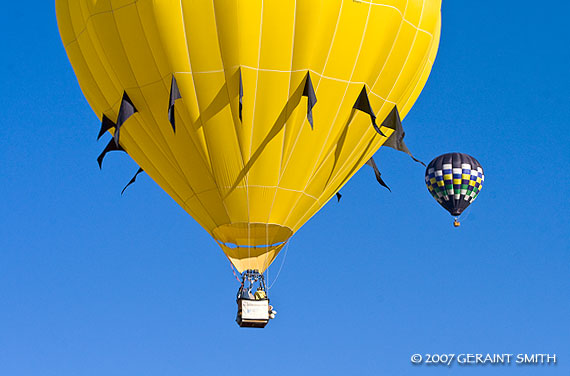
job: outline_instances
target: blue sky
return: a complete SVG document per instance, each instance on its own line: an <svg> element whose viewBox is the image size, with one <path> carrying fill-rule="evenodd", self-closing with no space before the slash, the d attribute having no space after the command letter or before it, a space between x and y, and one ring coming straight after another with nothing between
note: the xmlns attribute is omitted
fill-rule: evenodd
<svg viewBox="0 0 570 376"><path fill-rule="evenodd" d="M561 1L482 1L444 1L442 42L436 64L424 92L404 123L407 145L424 162L449 150L473 154L485 168L486 183L480 197L466 214L461 229L453 229L451 217L432 200L423 183L423 168L401 153L382 148L375 156L392 193L378 187L371 170L364 168L343 189L342 203L331 202L292 239L280 277L269 293L279 313L264 331L242 330L234 323L236 283L227 260L207 234L146 175L121 198L120 190L136 170L135 163L120 155L109 156L105 170L99 171L95 160L103 144L94 142L100 124L81 94L58 34L53 1L32 1L24 6L12 1L4 4L0 68L2 73L0 154L0 375L80 376L226 374L254 365L256 371L276 375L562 375L570 375L570 244L568 148L570 34L566 26L570 6ZM413 366L409 360L413 353L556 353L560 359L557 366ZM281 257L270 271L270 284L281 266Z"/></svg>

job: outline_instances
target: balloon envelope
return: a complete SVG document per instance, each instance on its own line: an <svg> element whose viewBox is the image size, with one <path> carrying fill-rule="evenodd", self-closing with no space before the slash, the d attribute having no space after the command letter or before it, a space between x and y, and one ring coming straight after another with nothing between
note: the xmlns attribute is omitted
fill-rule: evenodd
<svg viewBox="0 0 570 376"><path fill-rule="evenodd" d="M484 172L479 162L474 158L466 154L460 153L448 153L435 158L426 168L425 180L429 191L438 202L443 207L453 216L458 216L475 200L482 188L484 180Z"/></svg>
<svg viewBox="0 0 570 376"><path fill-rule="evenodd" d="M118 119L122 96L126 93L138 111L121 126L120 145L172 198L210 233L239 271L250 269L265 270L291 236L327 202L378 149L392 133L392 129L381 127L382 136L373 129L369 116L352 108L364 87L371 106L380 122L397 106L402 116L407 114L425 85L437 52L441 27L440 0L382 0L371 1L311 0L249 1L227 0L200 1L182 0L56 0L57 17L63 42L83 92L99 118ZM305 98L309 75L316 101ZM169 101L172 97L176 104L169 120ZM172 94L173 76L179 92Z"/></svg>

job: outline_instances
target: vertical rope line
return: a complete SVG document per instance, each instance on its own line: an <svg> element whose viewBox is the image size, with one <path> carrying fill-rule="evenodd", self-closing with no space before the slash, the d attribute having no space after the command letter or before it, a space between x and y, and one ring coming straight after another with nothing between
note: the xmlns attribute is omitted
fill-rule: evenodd
<svg viewBox="0 0 570 376"><path fill-rule="evenodd" d="M285 251L283 257L282 262L279 269L274 281L273 282L270 286L268 286L267 290L270 290L277 281L283 268L288 252L289 247L291 239L289 239L286 244L285 247Z"/></svg>
<svg viewBox="0 0 570 376"><path fill-rule="evenodd" d="M238 278L235 268L231 262L230 260L230 266L232 270L234 276L237 281L241 286L241 280Z"/></svg>
<svg viewBox="0 0 570 376"><path fill-rule="evenodd" d="M266 269L267 272L269 265L267 265L268 256L269 250L269 237L268 230L269 224L267 223L265 224L266 228L266 237L265 248L266 246L265 253L265 258L263 267L267 268Z"/></svg>

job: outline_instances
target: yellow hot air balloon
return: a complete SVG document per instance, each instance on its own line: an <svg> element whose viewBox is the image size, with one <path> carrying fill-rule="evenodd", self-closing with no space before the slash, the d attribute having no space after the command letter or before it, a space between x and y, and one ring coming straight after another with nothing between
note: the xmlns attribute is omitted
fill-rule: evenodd
<svg viewBox="0 0 570 376"><path fill-rule="evenodd" d="M378 149L394 131L382 125L377 133L368 114L356 110L367 106L381 122L396 107L404 117L413 105L426 82L437 52L441 27L440 0L56 0L57 17L63 42L83 92L94 111L103 121L103 129L114 132L117 143L185 210L209 232L239 271L253 270L263 273L294 233L322 207Z"/></svg>

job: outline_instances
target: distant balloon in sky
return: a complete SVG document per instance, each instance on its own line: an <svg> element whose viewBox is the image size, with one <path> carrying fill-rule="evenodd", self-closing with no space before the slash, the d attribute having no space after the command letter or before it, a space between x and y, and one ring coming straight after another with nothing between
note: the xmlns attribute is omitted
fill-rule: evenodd
<svg viewBox="0 0 570 376"><path fill-rule="evenodd" d="M484 180L484 172L479 162L471 156L461 153L449 153L440 156L431 161L426 169L425 180L428 190L441 206L447 210L452 216L457 217L473 202L481 191ZM457 218L454 223L455 227L459 227L460 224Z"/></svg>
<svg viewBox="0 0 570 376"><path fill-rule="evenodd" d="M181 0L55 0L61 38L84 94L102 123L99 137L109 131L114 135L98 160L100 165L109 151L124 151L214 238L237 270L263 273L295 232L315 214L351 178L394 133L401 138L390 143L403 150L403 130L394 129L385 119L402 119L415 103L427 80L437 53L441 28L441 0L376 1L306 0L219 0L203 1Z"/></svg>

